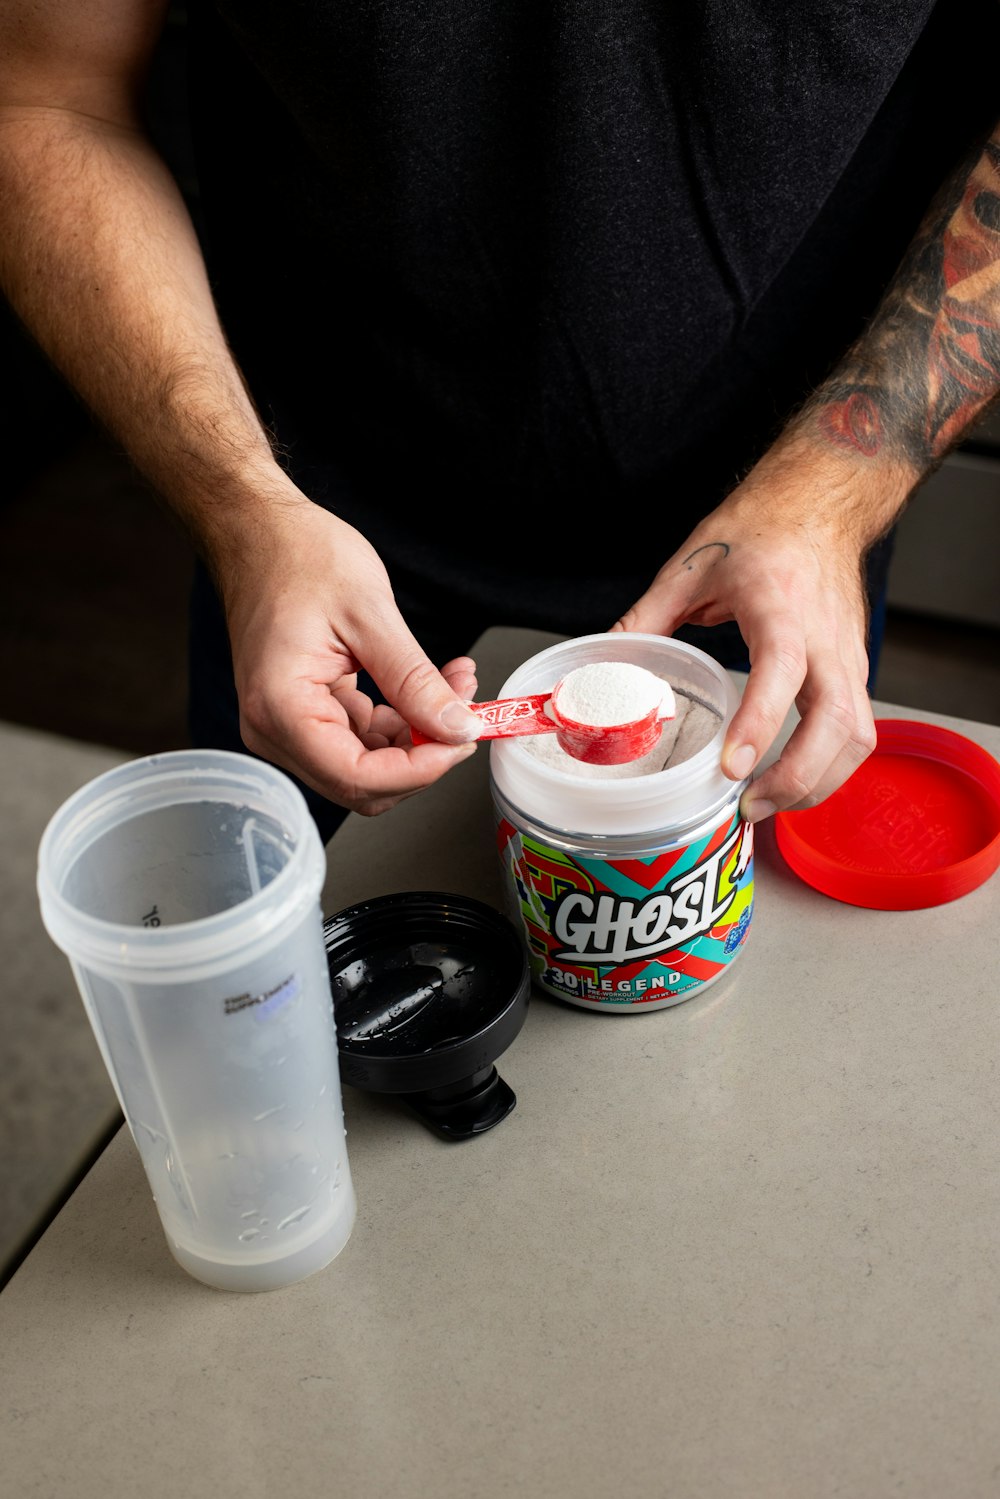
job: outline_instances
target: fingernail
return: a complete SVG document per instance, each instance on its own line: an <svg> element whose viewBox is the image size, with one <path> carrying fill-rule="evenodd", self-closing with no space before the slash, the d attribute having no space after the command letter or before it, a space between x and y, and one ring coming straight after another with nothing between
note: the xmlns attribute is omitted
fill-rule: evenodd
<svg viewBox="0 0 1000 1499"><path fill-rule="evenodd" d="M757 758L756 751L752 745L744 744L735 749L728 757L727 765L729 774L733 779L740 780L744 779L751 773Z"/></svg>
<svg viewBox="0 0 1000 1499"><path fill-rule="evenodd" d="M481 725L479 718L467 710L458 702L451 702L444 707L440 715L440 723L451 734L458 734L467 740L477 739L480 733Z"/></svg>
<svg viewBox="0 0 1000 1499"><path fill-rule="evenodd" d="M741 811L744 818L751 823L757 823L774 814L777 810L775 805L766 798L746 799L745 804L741 804Z"/></svg>

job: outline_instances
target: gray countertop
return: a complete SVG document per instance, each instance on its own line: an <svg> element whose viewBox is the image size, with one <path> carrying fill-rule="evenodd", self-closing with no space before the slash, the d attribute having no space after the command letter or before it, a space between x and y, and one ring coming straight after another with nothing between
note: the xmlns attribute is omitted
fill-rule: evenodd
<svg viewBox="0 0 1000 1499"><path fill-rule="evenodd" d="M87 1161L95 1155L122 1118L74 981L67 984L67 959L49 939L42 924L35 887L38 844L47 821L58 805L81 785L108 770L125 758L120 750L65 739L0 722L0 826L3 832L3 857L0 863L0 950L5 964L0 1006L0 1284Z"/></svg>
<svg viewBox="0 0 1000 1499"><path fill-rule="evenodd" d="M757 899L750 941L728 977L699 998L649 1015L591 1014L533 995L524 1028L497 1066L518 1097L514 1113L486 1136L456 1145L441 1141L393 1101L344 1089L348 1150L360 1208L351 1241L328 1269L290 1289L253 1297L210 1291L172 1261L131 1137L121 1131L0 1295L0 1369L5 1490L12 1495L163 1499L327 1493L363 1499L454 1499L522 1493L537 1499L895 1498L991 1499L1000 1493L1000 1207L996 927L1000 876L949 906L900 914L849 908L808 889L786 869L766 823L758 838ZM330 847L324 911L392 890L441 888L501 904L484 752L380 820L349 819ZM494 695L512 667L557 637L502 630L481 641L481 695ZM878 713L944 722L1000 755L1000 729L877 704Z"/></svg>

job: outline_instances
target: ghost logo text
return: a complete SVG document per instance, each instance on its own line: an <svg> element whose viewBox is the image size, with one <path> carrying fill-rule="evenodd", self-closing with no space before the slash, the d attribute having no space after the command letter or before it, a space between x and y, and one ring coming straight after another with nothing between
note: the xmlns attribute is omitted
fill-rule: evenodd
<svg viewBox="0 0 1000 1499"><path fill-rule="evenodd" d="M561 894L552 916L551 931L562 947L553 957L577 963L618 965L635 960L653 958L691 941L717 924L736 898L735 882L722 891L722 873L747 830L742 824L721 846L700 863L676 876L661 889L639 900L604 892L599 894L571 890ZM737 876L745 866L743 858L737 858Z"/></svg>

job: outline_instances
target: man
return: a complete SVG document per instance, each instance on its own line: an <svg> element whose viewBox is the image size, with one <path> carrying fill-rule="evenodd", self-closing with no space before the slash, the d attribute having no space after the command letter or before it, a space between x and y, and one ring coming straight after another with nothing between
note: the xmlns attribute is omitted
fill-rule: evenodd
<svg viewBox="0 0 1000 1499"><path fill-rule="evenodd" d="M990 58L1000 37L993 5L915 0L683 7L648 0L481 3L191 3L192 115L205 226L196 236L177 188L142 127L141 88L162 21L163 0L9 0L0 17L0 278L22 322L189 527L204 563L194 613L192 676L197 737L271 758L307 786L324 837L348 808L375 814L433 782L473 750L471 640L489 623L515 622L562 630L684 631L732 665L747 651L751 674L723 754L726 773L745 778L766 752L794 701L802 718L779 760L754 780L743 805L752 820L830 795L873 748L863 572L914 490L1000 388L1000 179ZM442 742L412 747L408 725Z"/></svg>

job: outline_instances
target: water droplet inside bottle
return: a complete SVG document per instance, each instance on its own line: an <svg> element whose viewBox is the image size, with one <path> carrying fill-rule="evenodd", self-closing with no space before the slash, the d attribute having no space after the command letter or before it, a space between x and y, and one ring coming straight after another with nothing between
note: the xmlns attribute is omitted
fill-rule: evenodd
<svg viewBox="0 0 1000 1499"><path fill-rule="evenodd" d="M284 1110L288 1105L284 1102L264 1110L253 1116L253 1122L260 1122Z"/></svg>
<svg viewBox="0 0 1000 1499"><path fill-rule="evenodd" d="M279 1222L277 1226L280 1231L301 1221L311 1209L311 1203L308 1203L287 1216Z"/></svg>

